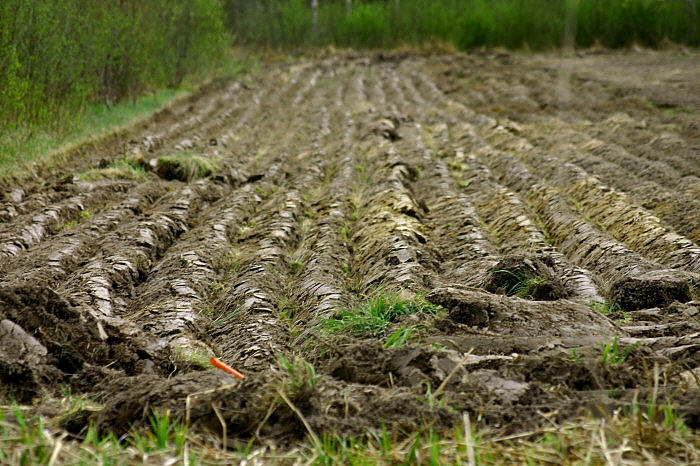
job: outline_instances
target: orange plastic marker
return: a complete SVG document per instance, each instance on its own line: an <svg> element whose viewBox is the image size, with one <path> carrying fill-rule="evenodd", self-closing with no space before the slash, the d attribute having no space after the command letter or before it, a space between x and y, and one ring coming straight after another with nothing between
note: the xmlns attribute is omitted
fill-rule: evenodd
<svg viewBox="0 0 700 466"><path fill-rule="evenodd" d="M227 364L215 357L211 357L210 362L216 367L232 374L236 377L240 379L245 379L245 376L241 373Z"/></svg>

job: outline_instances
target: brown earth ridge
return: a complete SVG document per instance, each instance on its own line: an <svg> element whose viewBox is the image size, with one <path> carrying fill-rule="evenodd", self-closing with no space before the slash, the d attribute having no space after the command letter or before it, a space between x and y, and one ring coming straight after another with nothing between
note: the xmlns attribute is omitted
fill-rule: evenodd
<svg viewBox="0 0 700 466"><path fill-rule="evenodd" d="M464 55L350 54L262 66L262 71L239 80L217 82L126 132L77 148L62 169L37 180L5 187L0 204L0 392L24 405L65 391L98 396L102 409L78 414L66 428L78 436L93 421L103 431L126 432L133 425L145 424L151 411L164 409L190 422L191 430L221 435L221 423L226 422L229 446L254 440L288 446L308 435L301 416L316 433L359 435L372 428L407 433L425 426L447 434L468 414L477 425L508 435L587 414L607 415L653 395L674 401L689 428L700 429L700 56L697 51L633 51L572 56L477 53ZM323 322L383 292L407 298L424 297L442 310L398 317L382 335L332 335ZM186 152L213 160L217 167L190 180L166 156ZM104 173L118 159L128 159L149 169L146 182L115 174L87 182L86 171ZM615 341L629 353L623 363L604 362L604 345ZM207 364L213 354L247 375L242 381ZM404 326L416 329L412 338L396 348L384 343ZM280 360L284 358L303 372L298 381ZM529 279L533 289L517 297L516 286Z"/></svg>

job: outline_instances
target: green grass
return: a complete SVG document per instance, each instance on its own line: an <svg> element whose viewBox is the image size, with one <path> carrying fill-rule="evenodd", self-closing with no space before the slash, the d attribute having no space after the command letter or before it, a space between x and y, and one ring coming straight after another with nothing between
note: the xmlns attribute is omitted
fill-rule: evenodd
<svg viewBox="0 0 700 466"><path fill-rule="evenodd" d="M525 299L534 299L538 295L538 290L548 284L547 280L539 276L531 277L507 270L497 270L492 273L499 274L502 278L501 285L507 296L516 296Z"/></svg>
<svg viewBox="0 0 700 466"><path fill-rule="evenodd" d="M101 434L92 424L82 436L68 436L52 419L33 414L18 406L5 406L0 409L0 463L21 465L58 464L143 464L148 459L170 464L238 464L244 461L250 464L305 464L320 465L343 464L365 465L384 464L610 464L612 459L618 459L617 464L697 464L700 460L700 433L693 431L686 426L671 402L659 402L652 397L645 403L637 403L631 408L600 419L585 417L575 422L548 425L539 429L504 437L481 426L479 419L473 420L465 413L461 423L450 432L437 433L426 425L410 433L391 433L385 429L368 431L365 435L350 438L327 434L311 437L291 450L276 449L273 444L261 449L252 445L236 450L210 447L218 443L215 437L203 442L181 422L171 418L168 412L154 411L150 417L150 426L133 430L125 438L118 438L113 434Z"/></svg>
<svg viewBox="0 0 700 466"><path fill-rule="evenodd" d="M617 311L614 301L607 301L603 303L595 301L589 302L589 307L594 310L599 312L605 315L611 314Z"/></svg>
<svg viewBox="0 0 700 466"><path fill-rule="evenodd" d="M641 340L631 345L624 350L623 351L619 344L619 335L616 334L612 342L601 343L601 348L603 352L602 359L602 364L607 365L618 366L625 362L630 353L638 346L641 344Z"/></svg>
<svg viewBox="0 0 700 466"><path fill-rule="evenodd" d="M116 105L110 109L102 104L94 105L83 115L63 129L52 129L48 127L24 126L0 132L0 178L7 180L11 177L24 177L31 174L36 163L52 164L51 156L81 142L106 135L118 128L129 126L161 109L175 99L186 94L190 90L184 88L177 90L167 89L139 98L137 103L124 103Z"/></svg>
<svg viewBox="0 0 700 466"><path fill-rule="evenodd" d="M564 44L566 30L568 35L567 41L573 41L577 46L586 47L599 43L609 47L620 47L635 43L655 47L665 39L678 43L700 45L700 2L696 2L695 11L690 10L686 0L627 0L623 1L583 0L409 0L375 2L354 0L350 11L346 1L320 2L317 28L313 23L310 2L304 0L270 1L262 8L259 3L228 0L236 8L229 8L231 25L240 44L273 47L298 47L331 45L362 48L393 47L406 44L418 45L437 40L451 44L460 49L485 46L526 47L540 49L560 47Z"/></svg>
<svg viewBox="0 0 700 466"><path fill-rule="evenodd" d="M322 322L325 329L331 333L358 336L364 336L379 337L383 336L389 327L399 316L418 313L428 313L432 314L442 309L419 296L409 299L403 298L401 292L390 293L382 289L354 308L342 310L339 316L335 318L326 319ZM413 330L404 327L390 336L387 344L394 347L401 342L405 342L410 336Z"/></svg>

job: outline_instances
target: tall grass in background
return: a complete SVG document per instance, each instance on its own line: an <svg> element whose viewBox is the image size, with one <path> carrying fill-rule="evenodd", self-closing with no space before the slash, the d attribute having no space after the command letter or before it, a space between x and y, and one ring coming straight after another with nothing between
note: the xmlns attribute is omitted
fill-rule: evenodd
<svg viewBox="0 0 700 466"><path fill-rule="evenodd" d="M0 5L0 133L33 126L63 128L75 120L82 110L98 100L108 106L127 99L133 100L144 91L180 84L185 75L211 66L226 46L225 14L221 0L123 0L116 2L105 0L1 0Z"/></svg>
<svg viewBox="0 0 700 466"><path fill-rule="evenodd" d="M317 29L313 24L309 0L225 0L230 26L239 44L271 47L322 46L331 45L357 47L390 47L403 44L419 44L437 38L461 49L483 46L529 47L537 50L562 46L567 13L572 13L576 23L575 45L585 47L598 43L610 47L620 47L635 43L652 47L659 46L664 39L696 46L700 44L700 4L694 0L382 0L366 1L328 0L319 2Z"/></svg>

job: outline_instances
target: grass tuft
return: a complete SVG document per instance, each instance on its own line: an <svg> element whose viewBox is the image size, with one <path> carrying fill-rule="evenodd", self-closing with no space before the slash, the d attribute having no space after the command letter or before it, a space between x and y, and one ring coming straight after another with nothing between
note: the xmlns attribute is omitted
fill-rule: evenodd
<svg viewBox="0 0 700 466"><path fill-rule="evenodd" d="M157 162L156 171L162 178L169 180L191 181L195 179L207 177L220 171L220 166L215 160L193 152L182 152L176 154L160 157Z"/></svg>
<svg viewBox="0 0 700 466"><path fill-rule="evenodd" d="M540 290L550 284L547 280L539 276L533 277L528 276L507 270L495 270L493 274L502 274L504 277L500 286L504 289L507 296L516 296L525 299L534 299L540 294Z"/></svg>
<svg viewBox="0 0 700 466"><path fill-rule="evenodd" d="M388 327L397 317L410 314L423 313L433 314L442 308L431 303L421 296L417 296L411 299L404 299L401 292L389 293L384 288L366 301L351 309L342 310L341 314L336 318L324 319L323 324L324 328L332 333L359 336L369 336L378 337L383 336ZM389 337L393 345L402 340L406 341L413 330L405 329Z"/></svg>

